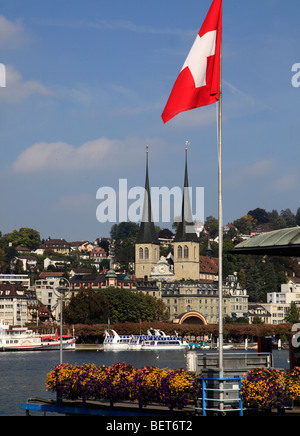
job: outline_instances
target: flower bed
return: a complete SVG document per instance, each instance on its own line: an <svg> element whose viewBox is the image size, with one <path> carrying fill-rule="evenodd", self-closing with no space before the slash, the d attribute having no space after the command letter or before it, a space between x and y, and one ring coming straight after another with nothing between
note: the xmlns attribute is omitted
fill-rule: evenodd
<svg viewBox="0 0 300 436"><path fill-rule="evenodd" d="M142 406L155 402L171 408L183 409L189 402L196 401L200 395L201 389L201 381L192 374L183 369L172 370L168 369L160 369L156 367L144 367L140 369L135 368L130 364L122 363L117 363L109 367L103 366L98 367L92 364L80 366L67 364L62 364L57 366L47 375L46 386L49 391L56 392L62 397L73 400L81 398L86 400L90 399L97 400L106 399L113 402L122 401L136 401Z"/></svg>
<svg viewBox="0 0 300 436"><path fill-rule="evenodd" d="M257 408L267 410L273 408L281 409L290 405L292 400L295 401L300 401L300 368L296 367L291 371L283 371L275 369L259 368L254 369L248 372L246 376L242 381L241 397L243 401L244 407Z"/></svg>

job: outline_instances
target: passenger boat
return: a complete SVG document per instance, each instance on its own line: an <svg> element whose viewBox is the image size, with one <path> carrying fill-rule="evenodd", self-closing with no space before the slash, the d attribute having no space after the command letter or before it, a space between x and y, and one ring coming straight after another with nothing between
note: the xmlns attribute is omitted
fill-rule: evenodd
<svg viewBox="0 0 300 436"><path fill-rule="evenodd" d="M112 330L105 330L104 337L104 343L103 341L104 350L120 351L124 350L128 350L130 349L130 345L133 338L133 336L131 335L118 335L118 334L115 330L111 329Z"/></svg>
<svg viewBox="0 0 300 436"><path fill-rule="evenodd" d="M10 328L9 324L3 322L3 320L0 320L0 351L33 351L56 350L60 350L60 338L57 333L44 335L43 334L35 333L31 330L25 327L14 327ZM67 336L63 335L62 344L64 350L75 350L75 338L72 336Z"/></svg>
<svg viewBox="0 0 300 436"><path fill-rule="evenodd" d="M149 329L146 335L119 335L115 330L105 331L105 336L103 345L105 351L112 350L112 351L131 350L170 350L185 349L189 346L187 342L176 334L175 336L168 336L163 331L156 329Z"/></svg>

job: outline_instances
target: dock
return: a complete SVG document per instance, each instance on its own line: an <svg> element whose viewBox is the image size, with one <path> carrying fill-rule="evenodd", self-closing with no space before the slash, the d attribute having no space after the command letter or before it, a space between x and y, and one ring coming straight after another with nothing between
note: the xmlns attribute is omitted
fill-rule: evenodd
<svg viewBox="0 0 300 436"><path fill-rule="evenodd" d="M117 402L112 405L109 401L78 401L64 400L60 402L56 400L48 400L37 398L29 398L26 403L21 404L21 409L25 410L26 416L30 416L30 412L40 412L46 415L46 413L56 413L65 415L84 416L116 416L139 417L170 416L180 416L184 417L196 415L196 411L194 406L186 407L180 410L176 409L172 410L165 406L153 404L142 407L141 408L137 402Z"/></svg>
<svg viewBox="0 0 300 436"><path fill-rule="evenodd" d="M104 349L104 348L103 344L75 344L75 351L103 351Z"/></svg>

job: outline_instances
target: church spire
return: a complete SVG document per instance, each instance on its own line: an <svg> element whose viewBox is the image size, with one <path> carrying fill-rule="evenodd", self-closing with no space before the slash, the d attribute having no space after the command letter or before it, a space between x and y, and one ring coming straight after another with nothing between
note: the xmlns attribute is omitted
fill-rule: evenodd
<svg viewBox="0 0 300 436"><path fill-rule="evenodd" d="M194 224L192 218L191 206L190 202L189 189L188 177L187 160L187 148L188 142L186 142L185 155L185 165L184 184L184 188L182 205L182 209L181 220L178 224L177 231L173 242L183 242L187 241L194 242L198 242L198 239L194 229Z"/></svg>
<svg viewBox="0 0 300 436"><path fill-rule="evenodd" d="M152 218L151 198L150 193L149 175L148 168L148 144L146 147L146 168L145 189L144 202L143 209L142 220L138 234L136 240L136 244L150 243L155 244L159 244L158 238L157 236Z"/></svg>

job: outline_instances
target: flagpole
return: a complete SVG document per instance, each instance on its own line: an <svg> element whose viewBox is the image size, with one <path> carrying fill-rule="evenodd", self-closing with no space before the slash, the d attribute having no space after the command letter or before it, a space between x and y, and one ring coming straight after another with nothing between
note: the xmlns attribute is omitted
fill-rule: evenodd
<svg viewBox="0 0 300 436"><path fill-rule="evenodd" d="M218 113L218 224L219 242L218 246L219 278L218 282L219 298L219 377L222 378L224 377L223 361L223 297L222 284L223 280L222 276L223 274L222 263L223 241L223 223L222 200L222 34L221 36L220 59L220 88L219 92Z"/></svg>

